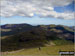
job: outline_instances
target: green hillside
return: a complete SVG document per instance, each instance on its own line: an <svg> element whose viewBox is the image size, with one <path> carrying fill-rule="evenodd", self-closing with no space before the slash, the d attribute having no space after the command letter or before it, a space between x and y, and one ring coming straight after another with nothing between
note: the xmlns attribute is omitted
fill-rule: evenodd
<svg viewBox="0 0 75 56"><path fill-rule="evenodd" d="M48 32L45 30L39 28L35 28L35 29L30 31L24 32L22 32L18 34L16 34L12 36L7 37L3 39L2 40L1 44L2 42L2 51L10 51L17 50L25 48L31 48L42 47L48 45L62 45L73 44L73 42L65 39L63 38L58 37L58 34L57 34L53 32ZM55 34L55 35L54 36L54 34ZM51 44L52 43L54 44Z"/></svg>
<svg viewBox="0 0 75 56"><path fill-rule="evenodd" d="M7 26L5 25L0 28L2 28L1 32L2 30L2 37L0 38L1 40L1 52L5 53L10 52L12 52L4 55L23 55L21 54L25 55L29 54L30 55L40 55L44 54L45 55L58 54L59 50L72 51L74 50L74 32L69 30L66 28L62 26L58 25L43 25L33 26L24 24L21 24L17 25L7 25ZM41 46L41 52L39 49ZM19 52L16 52L20 50L23 50ZM68 28L70 29L69 26ZM11 53L14 52L16 53Z"/></svg>

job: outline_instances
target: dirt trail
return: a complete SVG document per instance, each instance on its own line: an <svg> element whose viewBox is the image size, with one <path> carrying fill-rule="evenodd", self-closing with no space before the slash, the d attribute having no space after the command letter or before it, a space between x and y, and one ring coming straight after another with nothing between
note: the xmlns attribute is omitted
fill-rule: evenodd
<svg viewBox="0 0 75 56"><path fill-rule="evenodd" d="M5 52L0 52L1 56L3 54L15 53L25 50L23 49L15 51L7 52L9 51Z"/></svg>

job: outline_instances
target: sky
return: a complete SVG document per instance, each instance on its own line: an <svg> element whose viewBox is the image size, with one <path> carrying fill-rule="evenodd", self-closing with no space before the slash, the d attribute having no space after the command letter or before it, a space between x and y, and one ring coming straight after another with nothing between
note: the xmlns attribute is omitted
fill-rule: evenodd
<svg viewBox="0 0 75 56"><path fill-rule="evenodd" d="M1 14L0 12L1 25L8 24L14 24L27 23L33 25L38 25L42 24L45 25L52 24L61 25L74 26L74 19L75 21L74 14L75 13L74 6L74 0L0 0L1 6L0 4L1 12L0 10Z"/></svg>

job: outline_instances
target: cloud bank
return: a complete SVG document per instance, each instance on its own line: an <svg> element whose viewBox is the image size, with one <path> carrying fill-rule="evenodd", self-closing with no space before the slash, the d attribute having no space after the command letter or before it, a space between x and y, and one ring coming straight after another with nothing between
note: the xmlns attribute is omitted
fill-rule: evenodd
<svg viewBox="0 0 75 56"><path fill-rule="evenodd" d="M65 6L66 6L73 2L73 0L0 0L1 6L0 4L1 11L0 16L8 17L13 16L20 16L31 17L35 15L35 14L39 16L40 17L51 17L55 18L68 19L74 19L74 12L66 12L60 13L55 11L54 8L54 7Z"/></svg>

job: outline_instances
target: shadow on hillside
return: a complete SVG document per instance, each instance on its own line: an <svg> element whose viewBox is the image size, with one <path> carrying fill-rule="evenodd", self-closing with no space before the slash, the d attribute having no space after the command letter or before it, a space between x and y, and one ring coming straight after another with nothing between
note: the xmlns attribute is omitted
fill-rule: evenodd
<svg viewBox="0 0 75 56"><path fill-rule="evenodd" d="M45 40L38 40L40 39L36 40L29 40L23 41L20 40L18 41L19 40L15 41L10 40L13 38L8 38L10 39L2 39L1 42L1 52L3 52L10 51L8 52L13 51L14 51L18 50L23 49L36 48L43 47L46 42ZM16 40L16 39L15 38L15 40Z"/></svg>
<svg viewBox="0 0 75 56"><path fill-rule="evenodd" d="M25 32L24 32L13 34L15 35L11 34L14 36L8 36L7 38L3 39L1 39L1 50L2 52L9 51L13 51L17 50L30 48L34 48L38 47L38 48L42 46L44 46L45 43L48 43L48 41L52 40L50 41L55 41L56 45L57 44L67 43L66 39L64 42L63 39L58 37L59 34L55 32L50 31L52 32L39 28L36 28ZM62 37L64 36L61 36L61 33L60 36ZM17 29L17 31L18 31L18 30ZM24 31L24 30L23 29L23 31ZM64 37L64 39L65 39L65 38ZM60 41L59 42L59 40L60 40ZM61 42L61 40L62 40L62 41ZM68 41L68 43L69 43L69 42Z"/></svg>

